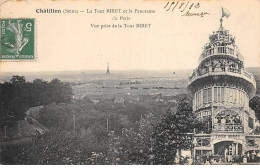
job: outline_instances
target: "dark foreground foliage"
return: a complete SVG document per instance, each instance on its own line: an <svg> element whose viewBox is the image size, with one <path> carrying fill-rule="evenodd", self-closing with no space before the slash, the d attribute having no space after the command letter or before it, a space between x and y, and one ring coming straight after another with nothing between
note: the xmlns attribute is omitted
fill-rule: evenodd
<svg viewBox="0 0 260 168"><path fill-rule="evenodd" d="M199 123L192 112L190 102L187 97L179 101L177 106L169 107L159 120L152 114L143 115L137 123L137 129L128 128L124 128L119 132L108 130L101 123L97 122L91 126L85 127L80 127L74 131L71 129L62 129L63 127L54 127L57 129L51 129L50 132L43 135L39 134L29 143L6 147L2 153L4 153L1 159L1 164L26 164L30 165L47 164L97 164L101 165L108 164L124 164L128 165L137 164L172 164L175 156L178 149L187 149L192 148L192 139L186 135L195 131L202 131L207 130L207 127L196 124Z"/></svg>
<svg viewBox="0 0 260 168"><path fill-rule="evenodd" d="M40 79L37 79L32 82L26 82L24 76L13 76L10 82L5 82L2 84L0 84L0 115L1 123L0 128L8 118L8 117L12 116L11 120L17 121L24 119L25 113L29 108L41 105L45 105L49 104L53 102L60 103L70 103L72 96L72 90L69 84L62 82L58 79L54 79L50 82L44 81Z"/></svg>

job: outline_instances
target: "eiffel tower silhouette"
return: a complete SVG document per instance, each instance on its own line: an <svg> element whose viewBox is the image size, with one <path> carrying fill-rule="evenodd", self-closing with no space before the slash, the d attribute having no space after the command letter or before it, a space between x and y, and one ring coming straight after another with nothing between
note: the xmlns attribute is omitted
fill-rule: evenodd
<svg viewBox="0 0 260 168"><path fill-rule="evenodd" d="M106 75L110 75L109 64L108 62L107 64L107 70Z"/></svg>

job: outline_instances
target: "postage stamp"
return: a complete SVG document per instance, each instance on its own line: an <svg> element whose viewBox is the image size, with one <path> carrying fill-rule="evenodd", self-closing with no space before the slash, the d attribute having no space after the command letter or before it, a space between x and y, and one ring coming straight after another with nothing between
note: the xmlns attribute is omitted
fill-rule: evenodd
<svg viewBox="0 0 260 168"><path fill-rule="evenodd" d="M11 18L13 19L0 19L1 25L0 33L1 37L0 52L0 60L14 60L12 61L21 60L34 60L35 58L35 19L31 18L19 18L15 19Z"/></svg>

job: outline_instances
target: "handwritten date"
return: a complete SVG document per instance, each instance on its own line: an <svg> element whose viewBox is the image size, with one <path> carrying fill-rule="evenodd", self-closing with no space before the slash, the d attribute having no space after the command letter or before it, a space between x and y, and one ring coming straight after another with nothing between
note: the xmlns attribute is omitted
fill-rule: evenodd
<svg viewBox="0 0 260 168"><path fill-rule="evenodd" d="M181 10L182 13L183 11L184 13L185 9L191 10L193 8L200 8L200 3L194 3L188 4L190 3L189 1L185 2L181 2L177 1L178 2L167 2L167 3L164 8L165 9L167 10L165 11L169 11L173 12L176 8L176 10ZM189 6L188 8L186 7Z"/></svg>
<svg viewBox="0 0 260 168"><path fill-rule="evenodd" d="M200 4L201 3L193 3L195 2L190 3L190 1L182 2L176 1L172 1L174 2L167 2L167 3L164 7L165 10L168 11L173 12L175 10L180 10L178 11L183 12L185 13L184 14L180 16L194 16L205 17L203 16L208 15L211 13L205 12L189 12L193 9L197 10L197 9L201 7ZM183 11L187 11L185 12Z"/></svg>

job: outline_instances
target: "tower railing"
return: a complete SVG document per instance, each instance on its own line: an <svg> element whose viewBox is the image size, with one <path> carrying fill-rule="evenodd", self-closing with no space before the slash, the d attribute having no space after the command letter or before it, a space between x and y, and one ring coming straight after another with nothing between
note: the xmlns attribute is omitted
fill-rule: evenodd
<svg viewBox="0 0 260 168"><path fill-rule="evenodd" d="M239 60L243 61L243 57L238 50L235 49L231 47L222 46L218 46L216 47L212 47L205 50L204 51L201 55L199 61L201 62L204 58L209 57L215 55L227 55L232 56L239 59Z"/></svg>
<svg viewBox="0 0 260 168"><path fill-rule="evenodd" d="M247 72L243 69L240 69L227 66L220 66L212 67L214 66L210 66L202 69L195 69L192 74L189 78L189 83L193 82L196 78L198 78L208 75L229 75L239 77L243 77L249 81L256 87L256 82L253 75Z"/></svg>

